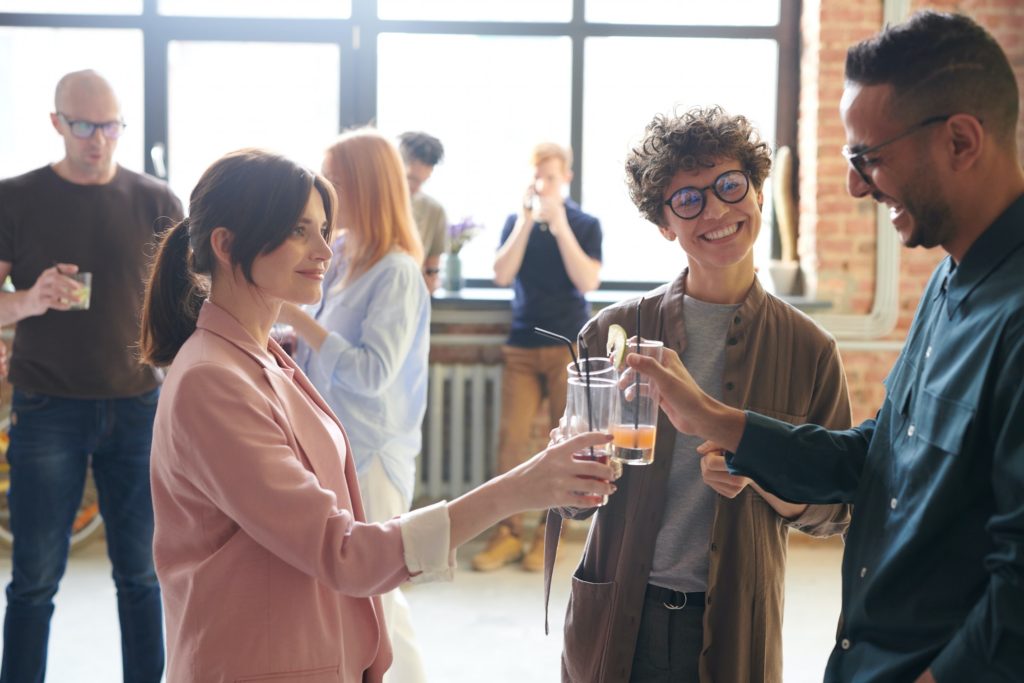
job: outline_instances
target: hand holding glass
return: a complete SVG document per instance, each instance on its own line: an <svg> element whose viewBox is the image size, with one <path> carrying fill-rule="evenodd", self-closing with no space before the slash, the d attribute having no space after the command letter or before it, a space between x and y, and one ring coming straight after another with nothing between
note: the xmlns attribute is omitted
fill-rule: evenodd
<svg viewBox="0 0 1024 683"><path fill-rule="evenodd" d="M616 370L606 358L580 359L579 364L581 372L577 372L575 365L570 363L566 407L561 434L565 438L591 431L610 433L616 421L619 402ZM609 463L609 444L576 452L572 456L578 459L592 459L604 463ZM607 496L603 496L602 505L607 502Z"/></svg>

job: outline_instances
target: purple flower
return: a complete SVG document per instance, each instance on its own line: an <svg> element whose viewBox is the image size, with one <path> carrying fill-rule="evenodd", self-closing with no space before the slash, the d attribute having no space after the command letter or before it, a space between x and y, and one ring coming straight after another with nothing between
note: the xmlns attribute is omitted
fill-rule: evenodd
<svg viewBox="0 0 1024 683"><path fill-rule="evenodd" d="M465 244L482 231L483 225L476 222L472 216L466 216L458 222L449 225L447 232L449 244L449 251L454 254L457 254Z"/></svg>

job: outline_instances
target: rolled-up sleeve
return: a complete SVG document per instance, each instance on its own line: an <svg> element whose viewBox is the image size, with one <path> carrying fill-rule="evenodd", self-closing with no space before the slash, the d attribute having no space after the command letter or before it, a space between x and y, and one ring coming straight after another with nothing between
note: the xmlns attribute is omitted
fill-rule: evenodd
<svg viewBox="0 0 1024 683"><path fill-rule="evenodd" d="M444 501L403 514L400 518L405 562L410 574L412 583L422 583L444 581L452 581L456 567L455 552L451 550L450 519L447 502Z"/></svg>

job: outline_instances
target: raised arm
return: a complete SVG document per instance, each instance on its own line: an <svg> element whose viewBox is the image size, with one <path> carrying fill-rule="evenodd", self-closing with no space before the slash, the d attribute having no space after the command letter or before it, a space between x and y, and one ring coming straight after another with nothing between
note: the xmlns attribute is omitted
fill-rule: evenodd
<svg viewBox="0 0 1024 683"><path fill-rule="evenodd" d="M563 264L572 283L580 292L585 293L597 289L600 284L601 261L590 256L580 244L567 219L564 203L548 206L548 198L543 198L542 203L542 210L548 218L549 229L556 242ZM600 246L600 228L596 225L590 229L597 231L594 237Z"/></svg>
<svg viewBox="0 0 1024 683"><path fill-rule="evenodd" d="M511 285L520 270L534 222L533 213L530 202L532 191L532 185L524 197L521 209L514 217L510 217L503 230L502 241L495 258L494 265L494 281L498 286L507 287Z"/></svg>

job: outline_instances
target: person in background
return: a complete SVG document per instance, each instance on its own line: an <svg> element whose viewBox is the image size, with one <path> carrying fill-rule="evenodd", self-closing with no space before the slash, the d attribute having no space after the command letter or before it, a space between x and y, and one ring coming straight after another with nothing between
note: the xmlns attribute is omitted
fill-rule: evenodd
<svg viewBox="0 0 1024 683"><path fill-rule="evenodd" d="M569 149L553 143L538 144L531 154L532 177L523 194L520 210L506 219L494 265L495 284L514 287L511 331L503 349L504 365L502 380L498 472L508 472L529 456L531 428L545 394L548 399L548 430L556 425L565 408L567 375L566 367L572 358L565 345L534 333L535 325L573 340L589 316L589 306L583 294L599 287L602 233L598 219L581 211L579 205L564 196L572 177L572 153ZM532 547L524 558L523 521L520 515L505 519L493 532L484 550L473 557L472 564L477 571L491 571L523 558L523 568L534 572L543 568L543 518L537 526Z"/></svg>
<svg viewBox="0 0 1024 683"><path fill-rule="evenodd" d="M1019 90L1007 56L992 36L967 16L925 11L849 48L840 111L846 132L849 193L888 205L893 226L907 247L940 247L947 253L925 289L903 349L886 381L886 398L876 417L846 431L833 431L811 424L794 427L756 409L742 411L704 394L675 355L666 354L664 367L633 355L627 360L651 374L661 390L663 408L678 430L714 441L706 449L725 449L728 469L789 500L853 503L853 514L842 561L842 622L823 678L829 682L922 683L1020 681L1024 670L1024 273L1024 176L1018 151Z"/></svg>
<svg viewBox="0 0 1024 683"><path fill-rule="evenodd" d="M113 158L125 124L111 83L92 70L67 73L57 84L51 124L64 141L65 156L58 162L0 182L0 283L10 274L16 292L0 292L0 325L17 322L9 378L14 387L8 456L11 486L8 496L13 536L12 579L8 585L1 682L43 681L53 600L66 567L71 532L91 461L117 593L124 681L160 681L164 665L161 600L152 557L153 516L148 477L152 426L159 391L156 373L138 363L135 353L146 268L160 230L182 217L182 206L164 182L122 168ZM86 292L72 277L79 272L92 272L91 292Z"/></svg>
<svg viewBox="0 0 1024 683"><path fill-rule="evenodd" d="M429 346L430 300L416 257L420 248L411 215L401 160L392 143L370 128L345 133L326 151L322 171L337 192L339 236L332 245L333 257L324 279L322 297L311 315L292 303L283 303L279 319L293 326L299 338L296 360L345 427L352 449L367 521L381 523L411 510L417 461L422 445L422 423L426 408ZM413 683L426 680L406 598L398 588L381 596L395 660L385 679L400 683Z"/></svg>
<svg viewBox="0 0 1024 683"><path fill-rule="evenodd" d="M581 519L596 514L581 562L574 575L565 625L563 676L565 682L632 681L650 683L781 683L783 606L788 531L791 527L820 537L843 532L849 521L849 506L796 504L770 494L748 479L728 474L721 454L696 455L702 440L676 431L663 415L659 419L654 461L647 467L625 467L618 494L603 508L558 510L563 516ZM674 281L644 295L603 309L580 333L587 347L605 350L609 327L614 323L679 353L693 369L695 380L710 394L732 406L756 406L790 422L811 421L838 429L850 426L851 413L846 381L835 340L804 314L763 290L755 274L753 249L761 228L762 188L771 164L769 148L747 119L711 106L653 119L626 160L627 182L632 202L669 242L677 242L686 267ZM635 330L639 305L642 330ZM548 525L561 521L553 510ZM554 547L545 557L553 565Z"/></svg>
<svg viewBox="0 0 1024 683"><path fill-rule="evenodd" d="M412 215L424 248L423 273L429 292L434 292L439 286L440 255L447 250L447 217L443 206L435 199L422 191L422 186L431 176L435 166L444 159L444 148L439 139L423 132L405 132L399 136L400 143L399 148L404 165L412 209Z"/></svg>
<svg viewBox="0 0 1024 683"><path fill-rule="evenodd" d="M500 519L518 511L561 505L592 505L596 497L614 492L612 467L572 459L573 450L610 441L604 434L588 434L545 450L520 467L460 497L376 523L367 523L356 473L356 458L341 422L291 358L268 335L284 304L317 304L332 254L330 245L336 201L330 182L282 157L260 150L241 150L222 157L204 172L190 198L189 217L165 233L150 276L142 319L142 360L168 369L153 428L152 481L156 526L153 549L166 607L168 658L167 683L231 683L241 680L380 682L392 659L379 596L407 581L451 579L456 548Z"/></svg>

